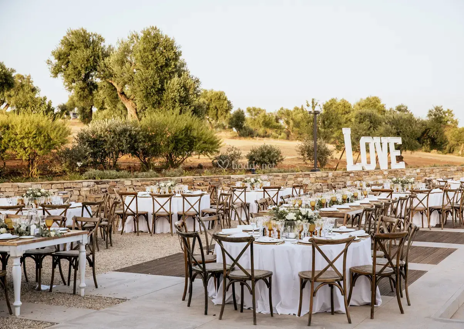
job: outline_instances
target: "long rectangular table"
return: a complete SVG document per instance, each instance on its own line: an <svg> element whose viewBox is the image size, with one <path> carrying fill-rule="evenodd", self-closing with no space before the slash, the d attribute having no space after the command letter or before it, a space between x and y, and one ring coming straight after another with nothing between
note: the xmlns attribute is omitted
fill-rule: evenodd
<svg viewBox="0 0 464 329"><path fill-rule="evenodd" d="M85 281L86 252L85 247L87 242L88 232L86 231L71 231L59 237L47 238L40 237L40 238L5 240L0 240L0 251L8 252L13 261L13 270L12 268L14 291L14 312L16 316L20 316L20 308L22 304L20 299L21 289L21 279L22 273L20 263L20 259L26 250L34 249L75 242L79 242L79 260L80 282L79 286L80 290L80 295L84 296L86 286Z"/></svg>

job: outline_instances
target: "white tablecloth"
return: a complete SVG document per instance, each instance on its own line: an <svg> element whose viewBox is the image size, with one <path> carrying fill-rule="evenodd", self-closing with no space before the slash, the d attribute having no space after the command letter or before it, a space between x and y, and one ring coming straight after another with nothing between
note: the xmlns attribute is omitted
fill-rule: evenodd
<svg viewBox="0 0 464 329"><path fill-rule="evenodd" d="M281 245L266 245L254 244L254 251L255 269L269 270L273 272L272 285L274 311L280 314L297 314L299 298L299 281L298 272L311 270L312 258L312 246L286 243ZM349 248L347 258L347 294L349 290L349 267L372 264L371 247L371 242L369 238L352 243ZM362 305L370 303L371 298L370 281L365 277L361 277L356 281L350 305ZM330 312L330 288L326 286L317 291L314 301L314 312ZM268 290L264 282L259 281L256 287L256 298L257 312L264 313L270 313L269 307ZM327 245L321 248L331 260L343 249L344 245ZM215 304L222 304L222 286L215 292L213 280L209 284L209 293ZM338 289L334 287L334 306L336 312L345 312L343 299ZM246 244L238 244L224 243L229 253L235 258ZM302 310L302 315L309 311L309 299L310 289L308 283L304 290ZM316 252L316 264L317 270L321 270L328 264L318 252ZM249 249L240 260L240 264L246 268L250 268ZM251 308L251 296L245 287L245 306ZM216 245L217 262L222 262L222 255L220 247ZM335 263L338 269L342 272L343 259L341 256ZM230 286L226 302L232 302L232 288ZM377 295L376 301L379 306L382 302L379 289ZM240 301L240 292L239 285L236 286L237 301Z"/></svg>
<svg viewBox="0 0 464 329"><path fill-rule="evenodd" d="M151 196L147 197L142 197L138 196L138 207L139 211L147 211L149 220L150 229L152 229L153 202ZM173 216L172 224L177 221L177 213L183 210L182 196L177 195L172 197L171 209ZM159 218L156 223L156 233L170 233L171 231L168 222L165 218ZM200 205L200 209L205 209L210 207L210 198L209 194L203 194ZM134 232L133 218L129 217L126 221L124 231L125 233ZM147 223L141 216L139 219L139 231L148 232ZM193 221L191 218L187 218L187 226L189 230L193 230ZM135 212L135 200L131 205L131 209ZM159 205L155 203L155 211L159 210ZM193 205L194 202L194 198L188 198ZM120 221L119 230L120 232L122 228L122 224ZM186 211L189 207L188 202L186 204ZM198 223L195 228L198 230ZM160 204L164 203L161 199ZM175 229L173 225L173 233Z"/></svg>

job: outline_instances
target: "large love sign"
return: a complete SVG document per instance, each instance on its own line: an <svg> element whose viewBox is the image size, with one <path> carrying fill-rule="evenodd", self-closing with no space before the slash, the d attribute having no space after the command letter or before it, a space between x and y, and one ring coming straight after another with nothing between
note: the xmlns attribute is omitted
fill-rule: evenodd
<svg viewBox="0 0 464 329"><path fill-rule="evenodd" d="M353 164L353 158L351 138L351 128L343 128L345 146L347 165L347 171L373 170L377 167L376 152L378 157L379 163L381 169L388 169L388 149L390 149L391 167L393 169L405 169L405 162L396 162L396 157L401 155L401 151L396 149L395 148L395 144L402 144L401 137L361 137L360 142L361 163ZM369 147L370 161L369 163L367 159L367 152L366 148L368 144Z"/></svg>

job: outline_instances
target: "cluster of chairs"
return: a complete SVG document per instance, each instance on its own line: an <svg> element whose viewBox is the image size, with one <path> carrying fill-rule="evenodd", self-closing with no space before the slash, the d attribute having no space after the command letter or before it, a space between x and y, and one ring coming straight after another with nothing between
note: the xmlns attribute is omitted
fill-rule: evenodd
<svg viewBox="0 0 464 329"><path fill-rule="evenodd" d="M395 290L400 311L404 313L401 299L403 295L403 280L407 304L411 305L408 289L408 270L409 252L419 228L408 219L412 212L405 206L407 200L393 200L377 204L372 208L365 208L361 215L353 219L352 225L366 230L372 236L372 264L346 268L347 253L355 237L350 237L342 240L312 239L312 259L311 270L298 273L300 284L300 295L298 315L300 316L304 289L310 285L310 304L308 325L311 324L314 297L321 287L326 285L330 286L332 313L334 313L333 296L334 287L340 291L344 299L347 319L350 324L349 306L353 289L359 277L364 276L371 281L371 318L374 318L374 310L377 288L380 280L387 279L390 283L391 289ZM188 292L188 307L191 303L193 283L196 278L200 278L203 284L205 303L205 316L208 311L208 294L207 289L209 280L213 278L217 290L222 276L223 299L219 318L222 319L225 309L226 293L231 287L233 299L234 309L238 310L235 292L235 284L240 285L241 295L240 311L243 312L244 287L251 293L253 314L253 323L256 324L256 283L262 279L269 291L269 306L273 317L272 294L272 272L254 268L253 247L254 237L228 237L216 234L218 230L209 231L205 221L209 217L201 217L200 222L203 230L188 232L184 222L180 221L175 224L185 259L185 285L182 300L185 300ZM224 243L235 243L246 244L235 258L224 248ZM327 255L321 247L328 244L339 244L344 246L338 255ZM317 253L328 262L322 270L316 270L315 261ZM239 261L248 249L251 267L245 269ZM220 247L223 263L216 263L213 241ZM343 259L343 268L339 269L334 264L339 259ZM220 227L222 213L213 217ZM349 290L347 285L348 279L351 284Z"/></svg>
<svg viewBox="0 0 464 329"><path fill-rule="evenodd" d="M98 288L96 276L96 252L99 251L98 238L99 232L101 237L106 242L106 249L110 244L112 247L112 233L116 215L116 209L120 202L112 197L108 194L93 196L100 199L99 201L86 201L82 202L81 217L73 217L71 225L67 225L67 213L70 207L69 203L59 205L41 204L40 206L43 216L48 219L52 219L57 226L74 230L84 230L88 231L88 242L86 246L86 259L92 270L95 287ZM26 267L26 259L30 259L34 261L35 267L35 280L37 284L37 290L41 291L42 285L42 268L44 259L48 257L52 257L52 268L51 281L49 291L52 292L56 267L58 267L61 278L64 284L70 285L71 281L71 273L74 272L73 283L73 293L76 294L76 285L77 271L79 267L79 254L78 245L72 244L68 245L59 245L52 247L26 250L20 260L23 267L26 282L29 282ZM6 285L6 270L9 258L9 254L5 252L0 252L0 257L2 268L0 272L0 285L4 289L9 310L12 315L11 307L8 299ZM21 217L24 205L19 205L15 206L0 206L0 213L7 211L9 213L4 213L5 218L5 222ZM63 271L61 261L68 261L68 276L66 281ZM55 214L57 210L60 214ZM15 211L15 215L10 213ZM54 210L54 214L50 213Z"/></svg>

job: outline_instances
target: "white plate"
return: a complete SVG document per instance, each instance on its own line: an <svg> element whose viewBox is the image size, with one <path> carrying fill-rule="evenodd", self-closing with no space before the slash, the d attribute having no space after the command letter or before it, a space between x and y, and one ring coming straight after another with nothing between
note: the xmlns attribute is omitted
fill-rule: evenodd
<svg viewBox="0 0 464 329"><path fill-rule="evenodd" d="M357 234L357 237L365 237L370 235L367 233L363 233L365 234Z"/></svg>
<svg viewBox="0 0 464 329"><path fill-rule="evenodd" d="M23 239L28 239L35 238L35 236L21 236L18 238Z"/></svg>
<svg viewBox="0 0 464 329"><path fill-rule="evenodd" d="M13 235L5 237L2 237L0 234L0 240L6 240L15 239L19 237L17 235Z"/></svg>
<svg viewBox="0 0 464 329"><path fill-rule="evenodd" d="M338 209L334 208L323 208L319 209L319 211L338 211Z"/></svg>

